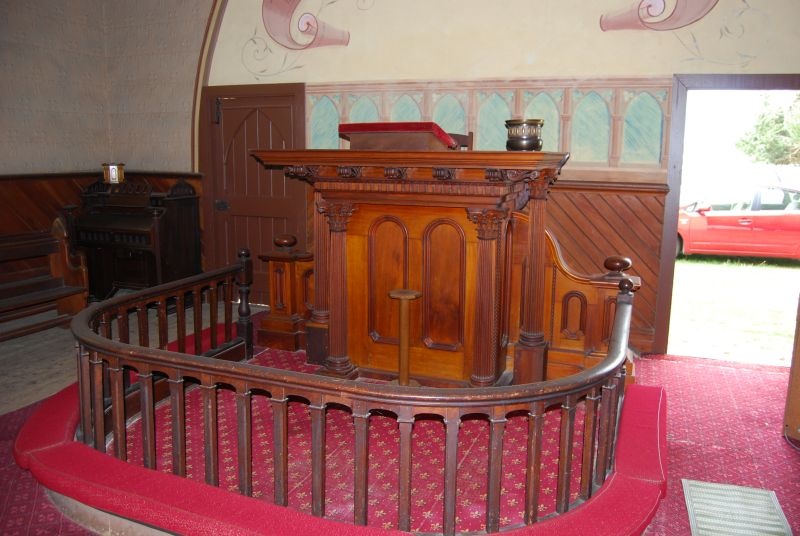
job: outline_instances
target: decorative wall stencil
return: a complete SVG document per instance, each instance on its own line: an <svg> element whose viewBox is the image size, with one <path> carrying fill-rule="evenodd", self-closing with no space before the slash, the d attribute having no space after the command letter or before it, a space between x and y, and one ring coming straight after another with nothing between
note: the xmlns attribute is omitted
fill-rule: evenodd
<svg viewBox="0 0 800 536"><path fill-rule="evenodd" d="M719 0L673 0L669 2L662 0L637 0L632 6L602 15L600 19L600 26L603 31L631 29L638 30L654 30L658 31L673 30L685 27L698 21L708 14L717 4ZM667 4L671 4L669 11Z"/></svg>
<svg viewBox="0 0 800 536"><path fill-rule="evenodd" d="M608 161L610 144L610 130L611 118L606 100L596 90L586 93L574 91L575 106L573 116L573 127L570 152L572 161L580 162L599 163Z"/></svg>
<svg viewBox="0 0 800 536"><path fill-rule="evenodd" d="M301 53L315 48L335 46L348 46L350 39L349 31L324 23L324 11L339 0L328 0L313 8L302 0L262 0L261 17L267 37L260 35L257 28L241 49L241 60L244 67L258 80L291 70L302 68L300 63ZM354 4L357 10L366 10L372 7L374 0L355 0Z"/></svg>
<svg viewBox="0 0 800 536"><path fill-rule="evenodd" d="M360 96L351 105L348 122L356 123L369 122L376 122L380 121L380 115L378 107L374 100L367 96Z"/></svg>
<svg viewBox="0 0 800 536"><path fill-rule="evenodd" d="M623 30L637 30L670 31L689 55L687 60L726 65L746 66L769 46L770 21L766 12L751 6L750 0L738 0L720 3L716 0L639 0L629 7L601 15L599 24L602 31ZM702 28L694 27L702 20Z"/></svg>
<svg viewBox="0 0 800 536"><path fill-rule="evenodd" d="M342 147L337 131L339 123L402 121L434 121L449 133L475 133L474 150L505 150L506 137L505 120L512 118L536 118L545 120L542 134L544 151L571 152L570 169L581 167L646 167L662 171L666 169L665 133L667 128L671 79L625 79L586 80L548 79L509 81L461 81L404 83L401 92L393 83L368 83L307 86L307 147L317 149Z"/></svg>
<svg viewBox="0 0 800 536"><path fill-rule="evenodd" d="M311 98L311 111L307 127L309 139L309 147L317 149L338 149L340 144L338 135L339 117L339 111L331 98L327 96L319 98Z"/></svg>
<svg viewBox="0 0 800 536"><path fill-rule="evenodd" d="M496 93L484 95L478 111L478 123L476 147L481 150L504 150L507 139L507 132L504 122L512 117L511 109L509 105L512 95L509 91L503 95Z"/></svg>
<svg viewBox="0 0 800 536"><path fill-rule="evenodd" d="M544 120L544 122L541 136L543 141L542 151L557 151L559 142L560 132L559 124L560 108L550 93L544 92L539 92L529 100L524 113L524 118L536 118ZM525 97L531 97L531 92L526 92Z"/></svg>
<svg viewBox="0 0 800 536"><path fill-rule="evenodd" d="M625 164L657 164L660 159L662 143L664 120L661 106L654 96L646 92L635 93L625 91L624 96L629 102L624 118L622 155L621 162Z"/></svg>
<svg viewBox="0 0 800 536"><path fill-rule="evenodd" d="M755 58L770 51L771 28L774 26L766 12L752 7L747 0L738 0L733 2L727 2L719 6L716 11L721 11L718 30L713 33L707 32L702 34L687 29L675 34L676 37L691 55L690 60L726 65L745 67Z"/></svg>
<svg viewBox="0 0 800 536"><path fill-rule="evenodd" d="M436 100L433 113L433 121L442 127L446 132L468 134L467 121L467 114L464 106L462 102L466 101L466 95L445 94ZM438 96L434 94L434 99Z"/></svg>
<svg viewBox="0 0 800 536"><path fill-rule="evenodd" d="M301 13L299 17L295 17L298 7L302 0L264 0L262 6L262 18L266 31L275 42L285 48L292 50L302 50L324 46L345 46L349 43L350 35L348 31L333 27L320 20L318 16L308 12ZM294 25L302 38L298 39L293 29Z"/></svg>
<svg viewBox="0 0 800 536"><path fill-rule="evenodd" d="M418 95L411 96L406 94L399 97L394 103L391 114L391 121L396 122L408 122L421 121L422 117L419 103L422 97Z"/></svg>

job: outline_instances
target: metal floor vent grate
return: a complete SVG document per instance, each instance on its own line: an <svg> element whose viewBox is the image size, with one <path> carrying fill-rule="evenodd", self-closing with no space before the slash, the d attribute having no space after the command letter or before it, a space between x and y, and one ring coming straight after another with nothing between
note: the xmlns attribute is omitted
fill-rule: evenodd
<svg viewBox="0 0 800 536"><path fill-rule="evenodd" d="M774 491L755 488L682 479L682 483L692 532L692 536L767 536L771 535L782 536L786 535L791 536L792 532Z"/></svg>

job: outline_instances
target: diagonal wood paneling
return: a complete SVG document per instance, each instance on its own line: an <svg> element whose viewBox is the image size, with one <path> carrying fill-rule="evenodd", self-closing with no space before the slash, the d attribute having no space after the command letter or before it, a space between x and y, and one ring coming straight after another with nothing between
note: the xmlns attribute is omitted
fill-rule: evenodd
<svg viewBox="0 0 800 536"><path fill-rule="evenodd" d="M603 262L610 255L624 255L631 258L634 267L629 272L642 278L642 288L637 292L632 323L631 344L642 353L652 351L655 332L657 290L659 277L661 233L667 188L663 185L631 183L603 184L578 181L558 181L552 189L547 210L547 225L561 247L564 258L574 270L588 274L604 272Z"/></svg>

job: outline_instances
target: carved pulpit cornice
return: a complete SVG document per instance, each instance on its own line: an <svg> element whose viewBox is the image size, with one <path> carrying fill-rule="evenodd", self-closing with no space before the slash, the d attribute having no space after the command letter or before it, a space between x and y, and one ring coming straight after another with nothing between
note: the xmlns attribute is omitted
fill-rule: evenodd
<svg viewBox="0 0 800 536"><path fill-rule="evenodd" d="M253 150L252 155L265 166L272 168L282 168L296 166L331 168L334 176L338 167L367 167L428 169L427 175L430 176L430 168L450 168L462 170L518 170L521 176L509 180L522 180L531 178L523 176L525 171L560 170L569 157L567 153L513 151L364 151L342 150ZM324 174L332 174L330 170Z"/></svg>
<svg viewBox="0 0 800 536"><path fill-rule="evenodd" d="M525 206L529 198L540 198L555 180L569 156L565 153L494 151L417 151L277 150L265 151L255 150L252 154L265 168L282 170L287 177L307 181L324 196L333 192L357 202L363 197L379 194L387 196L413 194L420 204L429 204L436 199L445 205L462 204L487 207L503 207L518 210Z"/></svg>

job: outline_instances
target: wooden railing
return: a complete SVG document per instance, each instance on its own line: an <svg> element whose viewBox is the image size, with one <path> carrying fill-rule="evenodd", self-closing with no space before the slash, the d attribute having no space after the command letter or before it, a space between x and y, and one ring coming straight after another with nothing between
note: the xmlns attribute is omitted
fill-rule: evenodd
<svg viewBox="0 0 800 536"><path fill-rule="evenodd" d="M289 401L306 404L310 414L312 515L325 517L326 417L328 407L347 408L353 419L353 523L366 526L371 489L368 485L370 415L392 415L399 431L397 508L399 529L409 531L412 525L412 453L416 439L412 432L420 417L440 419L445 429L442 526L444 535L457 533L456 510L458 443L462 418L481 418L489 424L485 509L486 533L501 530L501 499L503 446L509 415L522 412L528 420L524 524L540 521L544 416L550 410L560 413L560 424L555 512L549 515L561 515L590 498L613 469L617 419L623 396L626 354L633 296L631 280L621 279L608 357L589 370L556 380L514 386L447 389L361 382L265 367L246 362L249 352L240 355L246 360L238 363L210 356L217 347L233 348L252 337L247 299L251 266L248 256L242 254L242 264L96 304L77 316L72 327L79 343L81 414L80 436L84 442L103 452L108 444L114 445L112 455L126 460L126 420L138 415L141 419L144 467L156 468L155 406L158 400L171 405L172 472L185 477L187 470L186 392L194 386L201 388L205 480L209 485L220 486L218 396L223 389L235 391L238 487L243 496L253 495L253 405L257 398L265 398L272 411L273 443L274 503L287 506L289 493L289 439L300 425L289 419ZM211 336L211 352L205 352L195 336L194 355L188 354L182 340L187 336L187 308L192 308L194 333L200 333L203 323L201 303L209 306L208 325L217 325L216 308L223 308L224 341ZM232 336L233 284L239 284L239 338ZM179 351L167 350L171 317ZM579 480L572 477L573 459L581 459ZM131 338L129 316L133 316L139 335ZM572 452L576 435L583 435L580 452ZM148 335L153 328L158 334L156 342ZM148 318L156 320L154 327L148 326ZM582 418L575 421L579 407Z"/></svg>

